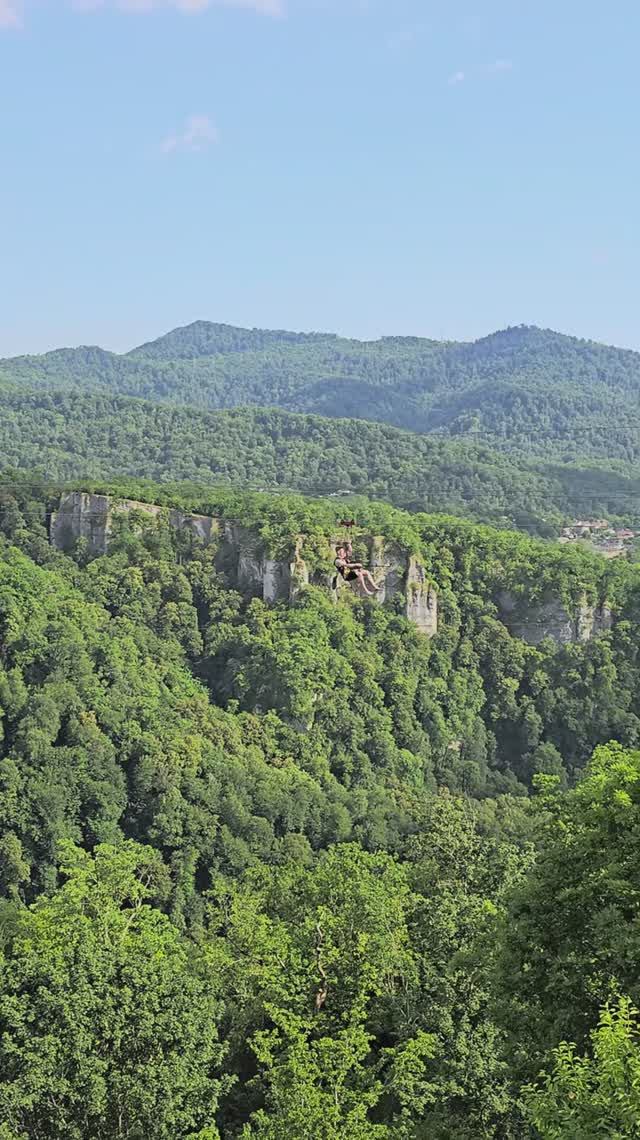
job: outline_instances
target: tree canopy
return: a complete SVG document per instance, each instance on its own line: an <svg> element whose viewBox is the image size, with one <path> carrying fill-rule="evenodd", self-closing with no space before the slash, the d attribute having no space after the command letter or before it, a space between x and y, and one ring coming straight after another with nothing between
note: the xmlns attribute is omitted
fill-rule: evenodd
<svg viewBox="0 0 640 1140"><path fill-rule="evenodd" d="M117 523L107 553L95 556L81 539L65 554L51 547L46 526L56 489L31 476L9 480L0 494L0 1139L170 1140L449 1140L534 1140L538 1136L634 1135L638 1121L634 1079L637 1066L640 693L638 570L506 531L362 502L361 521L421 556L438 586L442 620L436 637L422 637L393 603L384 606L310 585L291 603L268 604L239 590L216 559L216 543L188 542L163 519L132 513ZM215 488L115 484L105 489L236 518L275 547L303 531L317 554L336 520L333 506L295 496L263 496ZM606 597L615 605L613 628L589 642L525 644L501 621L495 597L505 586L533 606L552 591L567 604Z"/></svg>

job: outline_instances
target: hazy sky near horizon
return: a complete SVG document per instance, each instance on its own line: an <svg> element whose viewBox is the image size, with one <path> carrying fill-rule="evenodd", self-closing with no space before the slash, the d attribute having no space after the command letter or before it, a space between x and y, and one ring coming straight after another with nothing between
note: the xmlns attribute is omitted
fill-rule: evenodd
<svg viewBox="0 0 640 1140"><path fill-rule="evenodd" d="M395 333L470 339L511 324L532 323L640 350L638 312L640 123L640 4L633 0L369 0L0 0L0 357L81 342L122 350L198 318L249 326L328 330L365 338Z"/></svg>

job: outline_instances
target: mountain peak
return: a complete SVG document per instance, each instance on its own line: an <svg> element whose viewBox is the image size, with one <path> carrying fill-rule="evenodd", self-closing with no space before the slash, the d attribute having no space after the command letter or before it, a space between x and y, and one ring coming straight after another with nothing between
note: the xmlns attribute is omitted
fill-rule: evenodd
<svg viewBox="0 0 640 1140"><path fill-rule="evenodd" d="M177 328L155 340L139 346L126 355L130 357L159 360L178 359L190 359L238 352L257 351L279 344L307 344L311 342L336 341L336 335L329 333L299 333L282 330L249 329L202 320L198 320L188 325Z"/></svg>

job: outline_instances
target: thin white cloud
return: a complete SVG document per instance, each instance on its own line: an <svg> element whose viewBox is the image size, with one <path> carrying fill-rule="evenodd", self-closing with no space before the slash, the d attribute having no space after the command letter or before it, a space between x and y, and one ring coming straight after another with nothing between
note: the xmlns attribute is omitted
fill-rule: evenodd
<svg viewBox="0 0 640 1140"><path fill-rule="evenodd" d="M132 13L148 13L163 9L171 8L187 13L198 13L214 7L223 7L251 11L275 18L285 17L285 0L64 0L65 5L83 13L109 7ZM21 27L26 0L0 0L0 30Z"/></svg>
<svg viewBox="0 0 640 1140"><path fill-rule="evenodd" d="M455 72L450 76L447 83L451 86L459 85L465 81L465 73L460 70Z"/></svg>
<svg viewBox="0 0 640 1140"><path fill-rule="evenodd" d="M193 152L200 152L207 149L219 141L219 131L208 115L191 115L187 119L183 127L180 131L170 133L162 142L160 146L161 153L166 155L180 151Z"/></svg>
<svg viewBox="0 0 640 1140"><path fill-rule="evenodd" d="M499 59L489 66L488 70L492 73L503 73L513 71L513 61L506 59Z"/></svg>
<svg viewBox="0 0 640 1140"><path fill-rule="evenodd" d="M123 11L144 13L151 12L164 8L173 8L184 12L198 13L215 6L250 10L274 17L284 16L284 0L71 0L73 6L80 10L93 10L104 7L115 7Z"/></svg>

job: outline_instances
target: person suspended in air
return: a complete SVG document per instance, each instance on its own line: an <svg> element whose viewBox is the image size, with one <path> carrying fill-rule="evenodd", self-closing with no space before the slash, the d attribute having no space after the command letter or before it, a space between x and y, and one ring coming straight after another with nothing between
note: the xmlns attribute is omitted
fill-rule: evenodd
<svg viewBox="0 0 640 1140"><path fill-rule="evenodd" d="M337 558L333 561L338 573L334 579L334 589L336 588L339 574L347 582L358 581L365 594L372 597L381 587L376 584L369 570L365 569L362 563L353 560L352 546L349 542L336 547Z"/></svg>

